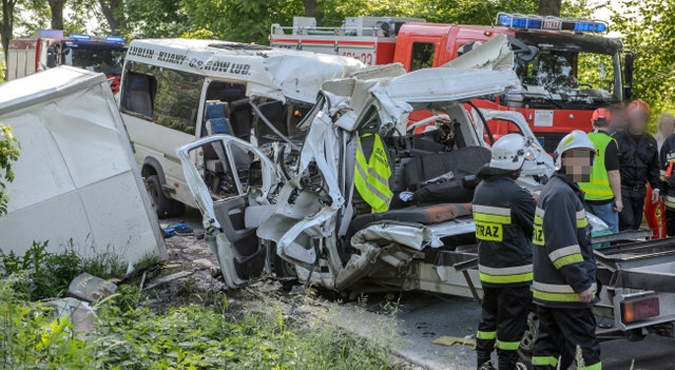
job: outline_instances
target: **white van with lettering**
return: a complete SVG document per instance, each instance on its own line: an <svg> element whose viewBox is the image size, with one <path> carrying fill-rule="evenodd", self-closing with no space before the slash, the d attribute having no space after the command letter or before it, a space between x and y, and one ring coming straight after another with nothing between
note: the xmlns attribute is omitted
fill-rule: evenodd
<svg viewBox="0 0 675 370"><path fill-rule="evenodd" d="M244 140L257 142L292 141L298 124L315 103L318 91L324 81L344 77L364 66L352 58L323 55L301 51L273 49L269 47L212 40L170 39L132 40L124 64L119 102L119 107L155 209L160 217L176 216L182 213L185 205L194 206L194 199L186 183L180 163L175 154L175 149L202 137L217 134L231 135ZM227 169L207 168L219 161L212 160L222 156L222 148L214 147L212 151L201 151L194 159L197 166L212 173L228 173ZM229 186L240 186L226 179L221 187L226 194ZM221 176L217 181L221 181L228 176Z"/></svg>

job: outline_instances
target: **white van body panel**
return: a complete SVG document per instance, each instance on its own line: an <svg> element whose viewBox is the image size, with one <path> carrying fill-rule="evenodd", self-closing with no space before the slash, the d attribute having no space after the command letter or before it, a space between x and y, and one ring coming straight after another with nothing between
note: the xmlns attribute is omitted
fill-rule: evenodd
<svg viewBox="0 0 675 370"><path fill-rule="evenodd" d="M19 159L14 166L17 180L7 185L9 199L7 215L0 216L0 247L6 253L13 251L22 256L34 241L49 241L49 251L60 251L61 247L71 243L84 257L92 257L111 248L129 262L135 262L151 252L161 256L166 253L157 218L151 206L124 127L105 76L70 67L57 67L44 72L0 85L0 122L10 126L21 145Z"/></svg>

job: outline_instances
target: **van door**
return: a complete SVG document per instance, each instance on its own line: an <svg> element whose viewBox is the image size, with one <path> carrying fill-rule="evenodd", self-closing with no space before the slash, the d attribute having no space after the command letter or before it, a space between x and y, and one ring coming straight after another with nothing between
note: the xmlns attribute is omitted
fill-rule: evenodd
<svg viewBox="0 0 675 370"><path fill-rule="evenodd" d="M278 182L273 163L260 151L250 143L228 135L212 135L176 149L186 180L198 208L202 214L204 227L206 231L205 240L219 262L226 285L230 288L238 288L269 271L268 249L257 237L256 230L272 213L274 206L270 204L268 197ZM199 161L193 161L192 157L198 157Z"/></svg>

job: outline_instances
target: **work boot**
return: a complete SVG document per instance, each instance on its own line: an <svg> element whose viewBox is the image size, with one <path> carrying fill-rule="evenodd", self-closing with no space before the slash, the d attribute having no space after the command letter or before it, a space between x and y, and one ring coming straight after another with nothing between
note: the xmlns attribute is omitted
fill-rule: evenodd
<svg viewBox="0 0 675 370"><path fill-rule="evenodd" d="M518 360L518 355L516 351L512 351L498 350L498 370L517 370L516 363Z"/></svg>
<svg viewBox="0 0 675 370"><path fill-rule="evenodd" d="M496 370L492 364L491 358L491 354L488 352L480 352L480 350L477 354L477 369L480 370Z"/></svg>

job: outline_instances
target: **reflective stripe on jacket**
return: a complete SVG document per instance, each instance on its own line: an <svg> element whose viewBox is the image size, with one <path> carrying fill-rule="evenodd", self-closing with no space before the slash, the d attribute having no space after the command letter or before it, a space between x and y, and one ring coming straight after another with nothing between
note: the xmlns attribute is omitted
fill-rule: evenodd
<svg viewBox="0 0 675 370"><path fill-rule="evenodd" d="M660 176L662 183L662 187L665 191L661 193L665 196L665 206L671 209L675 209L675 187L668 186L667 178L675 175L675 135L671 135L666 139L662 145L659 157L660 171Z"/></svg>
<svg viewBox="0 0 675 370"><path fill-rule="evenodd" d="M596 155L593 163L590 181L577 184L585 194L585 199L590 201L603 200L609 200L614 198L614 194L610 184L609 176L605 164L606 149L609 143L615 139L603 132L592 132L587 135L593 143L596 149Z"/></svg>
<svg viewBox="0 0 675 370"><path fill-rule="evenodd" d="M356 153L356 161L354 175L355 186L362 199L372 208L373 212L387 212L393 194L389 187L389 180L391 173L387 155L379 135L368 133L358 138ZM372 139L372 149L370 155L367 160L362 143L362 139Z"/></svg>
<svg viewBox="0 0 675 370"><path fill-rule="evenodd" d="M473 216L476 228L476 238L478 242L479 275L483 286L501 287L530 284L532 280L532 243L531 239L534 211L536 203L530 194L519 186L510 177L502 176L488 176L476 188L473 201Z"/></svg>
<svg viewBox="0 0 675 370"><path fill-rule="evenodd" d="M580 308L592 305L581 302L578 294L592 287L595 292L596 266L590 236L590 227L583 207L583 193L575 184L568 182L564 174L557 173L548 181L539 197L535 214L534 234L533 239L535 245L534 256L534 271L533 296L535 304L555 308Z"/></svg>

